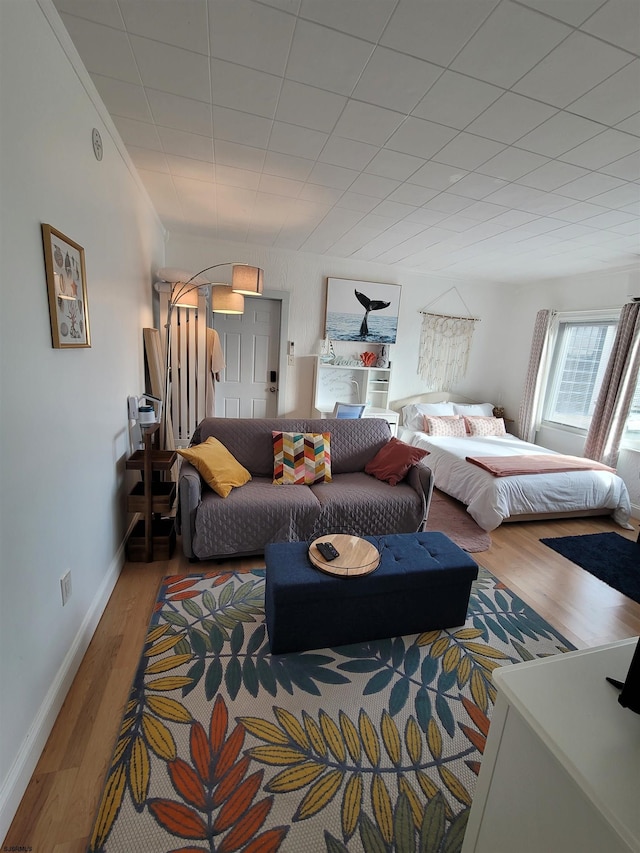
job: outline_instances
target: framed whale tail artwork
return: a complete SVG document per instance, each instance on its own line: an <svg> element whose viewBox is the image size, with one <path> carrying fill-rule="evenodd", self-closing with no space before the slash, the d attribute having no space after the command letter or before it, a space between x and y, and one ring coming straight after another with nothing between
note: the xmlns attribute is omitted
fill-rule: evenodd
<svg viewBox="0 0 640 853"><path fill-rule="evenodd" d="M400 299L401 285L355 280L328 278L325 330L325 338L335 341L353 341L377 344L392 344L396 342Z"/></svg>

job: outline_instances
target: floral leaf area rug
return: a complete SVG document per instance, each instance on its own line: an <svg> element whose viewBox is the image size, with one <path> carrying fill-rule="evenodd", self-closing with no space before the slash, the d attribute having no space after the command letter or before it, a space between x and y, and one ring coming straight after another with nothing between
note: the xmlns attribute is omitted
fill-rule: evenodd
<svg viewBox="0 0 640 853"><path fill-rule="evenodd" d="M455 853L460 850L496 696L491 674L498 667L567 651L574 648L542 618L483 568L472 590L467 622L459 628L294 654L271 656L264 619L264 571L167 577L163 583L120 730L89 847L90 853L268 853L279 850L300 853Z"/></svg>

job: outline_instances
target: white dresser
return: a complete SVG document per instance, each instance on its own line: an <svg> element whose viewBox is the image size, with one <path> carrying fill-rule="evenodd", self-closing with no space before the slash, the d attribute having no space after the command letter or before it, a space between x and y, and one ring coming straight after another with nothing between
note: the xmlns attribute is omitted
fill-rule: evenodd
<svg viewBox="0 0 640 853"><path fill-rule="evenodd" d="M606 675L624 682L638 639L631 639L600 647L563 654L499 669L493 673L498 693L462 853L640 853L640 715L618 704L618 691L604 679Z"/></svg>

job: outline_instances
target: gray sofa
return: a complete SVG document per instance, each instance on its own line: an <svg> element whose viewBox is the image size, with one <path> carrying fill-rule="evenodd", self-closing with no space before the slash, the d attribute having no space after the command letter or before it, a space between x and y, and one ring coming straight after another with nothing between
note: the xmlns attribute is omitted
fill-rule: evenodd
<svg viewBox="0 0 640 853"><path fill-rule="evenodd" d="M234 488L224 500L206 485L195 468L183 459L179 477L178 529L181 534L184 553L188 558L204 560L230 556L262 553L267 543L306 540L329 532L351 532L363 535L415 532L422 529L427 516L433 487L430 469L422 464L412 467L404 481L392 486L364 472L365 466L390 439L389 425L382 419L327 420L313 419L240 419L206 418L198 426L191 444L197 444L212 436L218 439L251 474L253 479L240 488ZM272 485L273 459L272 431L331 432L332 482L309 485Z"/></svg>

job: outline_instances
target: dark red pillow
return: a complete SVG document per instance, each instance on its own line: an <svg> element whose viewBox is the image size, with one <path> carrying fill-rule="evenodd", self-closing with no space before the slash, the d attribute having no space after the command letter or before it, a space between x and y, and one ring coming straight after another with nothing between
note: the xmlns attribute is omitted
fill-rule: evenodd
<svg viewBox="0 0 640 853"><path fill-rule="evenodd" d="M392 436L388 442L365 467L365 472L379 479L387 482L391 485L395 485L406 476L410 468L428 454L427 450L409 445Z"/></svg>

